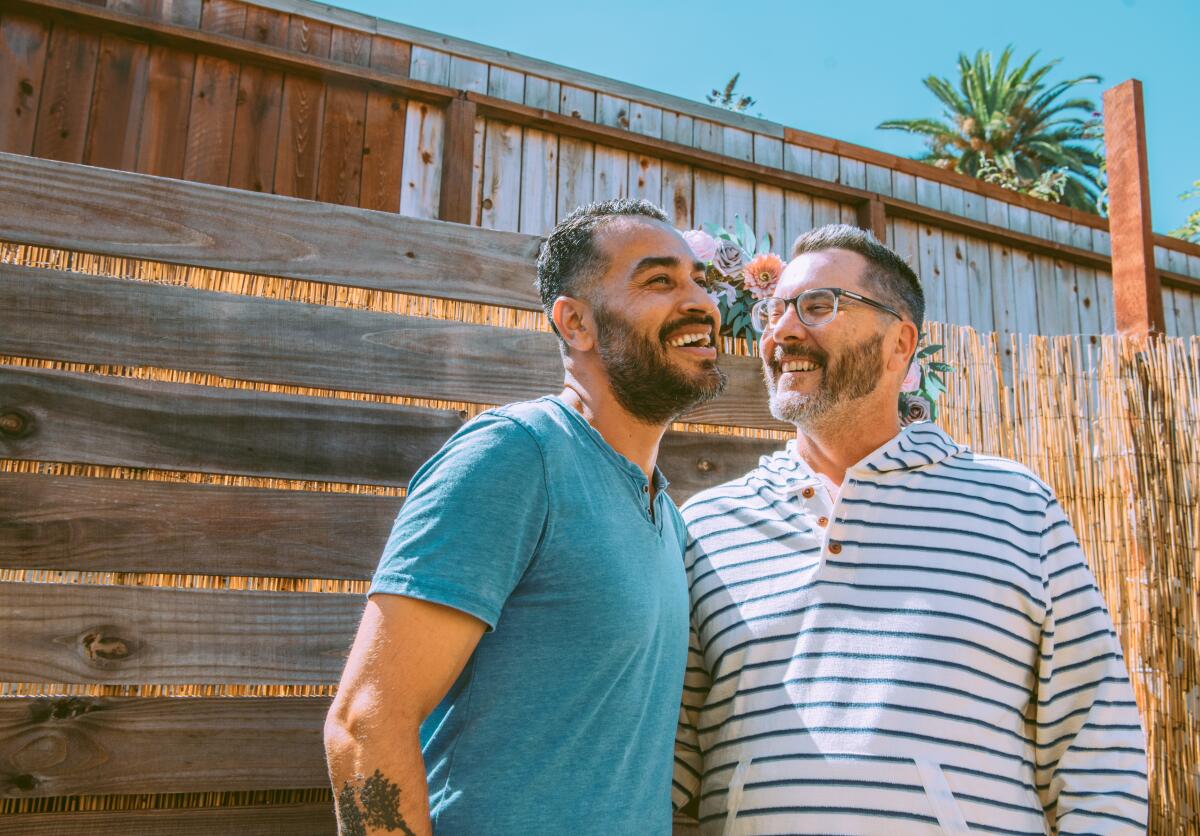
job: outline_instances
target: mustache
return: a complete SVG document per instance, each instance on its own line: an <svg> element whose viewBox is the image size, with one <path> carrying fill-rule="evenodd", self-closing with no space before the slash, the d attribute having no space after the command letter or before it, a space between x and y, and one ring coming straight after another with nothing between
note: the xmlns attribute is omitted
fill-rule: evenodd
<svg viewBox="0 0 1200 836"><path fill-rule="evenodd" d="M776 367L788 360L806 360L816 362L824 367L828 358L827 353L819 349L808 347L796 347L786 348L777 345L770 359Z"/></svg>
<svg viewBox="0 0 1200 836"><path fill-rule="evenodd" d="M678 319L667 324L660 330L660 341L665 341L668 334L684 326L691 325L705 326L709 329L714 343L717 337L715 325L715 320L710 316L690 316Z"/></svg>

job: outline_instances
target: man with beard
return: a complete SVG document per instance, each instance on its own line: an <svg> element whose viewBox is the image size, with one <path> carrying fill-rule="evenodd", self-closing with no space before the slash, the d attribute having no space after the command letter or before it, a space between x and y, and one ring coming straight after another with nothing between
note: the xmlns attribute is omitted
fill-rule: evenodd
<svg viewBox="0 0 1200 836"><path fill-rule="evenodd" d="M727 834L1124 833L1145 831L1147 811L1146 757L1139 717L1113 627L1068 520L1047 485L1015 462L972 453L929 422L901 428L897 400L917 345L925 305L920 283L906 263L864 231L837 224L801 235L777 289L754 310L773 416L796 425L797 438L746 476L695 496L682 509L690 531L686 559L692 605L691 647L678 742L674 800L680 808L697 798L702 832Z"/></svg>
<svg viewBox="0 0 1200 836"><path fill-rule="evenodd" d="M559 224L543 244L536 277L544 308L560 341L566 380L561 394L487 411L467 424L414 476L371 586L366 610L326 723L325 741L342 834L382 833L527 834L669 833L672 750L687 650L687 593L681 558L686 532L655 463L663 432L676 415L720 393L725 379L715 363L719 313L703 287L704 269L660 210L643 201L616 200L580 208Z"/></svg>

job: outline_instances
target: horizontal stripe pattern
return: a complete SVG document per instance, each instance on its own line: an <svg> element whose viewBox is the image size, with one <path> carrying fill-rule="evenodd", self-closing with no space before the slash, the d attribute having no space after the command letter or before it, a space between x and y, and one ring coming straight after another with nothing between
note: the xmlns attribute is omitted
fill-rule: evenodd
<svg viewBox="0 0 1200 836"><path fill-rule="evenodd" d="M1118 641L1073 531L1049 487L1016 462L970 453L930 423L910 427L848 472L837 497L788 449L764 458L754 472L691 498L682 511L690 529L686 563L692 602L691 640L677 746L673 795L678 807L698 796L702 833L941 833L939 821L965 820L969 829L983 833L1143 833L1147 814L1144 738ZM931 765L942 773L954 799L924 786ZM936 805L949 803L959 808L948 815Z"/></svg>

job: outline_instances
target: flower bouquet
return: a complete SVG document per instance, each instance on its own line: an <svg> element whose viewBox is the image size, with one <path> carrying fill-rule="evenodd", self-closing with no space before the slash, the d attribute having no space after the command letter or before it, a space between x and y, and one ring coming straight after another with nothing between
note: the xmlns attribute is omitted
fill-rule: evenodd
<svg viewBox="0 0 1200 836"><path fill-rule="evenodd" d="M899 412L902 427L915 423L936 420L938 412L937 401L941 394L946 391L946 385L942 375L953 371L953 367L946 363L929 359L944 348L943 344L927 345L916 353L901 387L901 393L899 401ZM922 333L919 338L918 345L925 340L926 334Z"/></svg>
<svg viewBox="0 0 1200 836"><path fill-rule="evenodd" d="M704 229L689 230L682 233L696 257L706 265L709 292L719 308L722 320L720 335L745 341L748 353L752 354L759 336L751 323L750 310L756 302L771 295L783 271L784 262L778 254L771 252L772 240L769 233L757 238L740 217L735 215L733 229L729 230L710 224L704 224Z"/></svg>

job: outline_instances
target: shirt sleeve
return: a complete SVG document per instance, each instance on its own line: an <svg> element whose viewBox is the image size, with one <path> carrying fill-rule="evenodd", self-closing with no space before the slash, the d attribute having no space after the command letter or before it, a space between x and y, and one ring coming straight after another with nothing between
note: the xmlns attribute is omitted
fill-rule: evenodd
<svg viewBox="0 0 1200 836"><path fill-rule="evenodd" d="M675 810L681 810L690 804L699 794L702 770L702 756L698 734L698 717L708 695L711 683L699 645L698 636L693 626L689 631L689 646L680 713L675 745L674 770L672 785L672 805Z"/></svg>
<svg viewBox="0 0 1200 836"><path fill-rule="evenodd" d="M496 626L502 607L537 552L549 520L545 467L540 447L527 428L511 418L497 413L484 413L463 427L413 476L405 502L397 517L367 594L398 594L457 608L483 621L490 629Z"/></svg>
<svg viewBox="0 0 1200 836"><path fill-rule="evenodd" d="M1145 738L1121 650L1106 608L1072 528L1058 503L1051 499L1042 536L1043 579L1047 609L1041 640L1036 713L1036 747L1037 787L1052 833L1126 834L1146 831L1148 813Z"/></svg>

